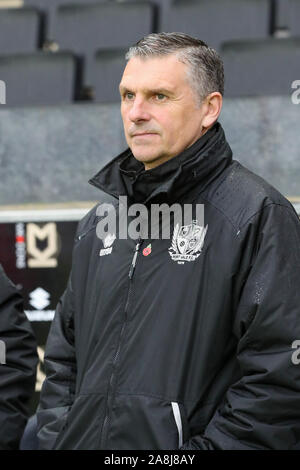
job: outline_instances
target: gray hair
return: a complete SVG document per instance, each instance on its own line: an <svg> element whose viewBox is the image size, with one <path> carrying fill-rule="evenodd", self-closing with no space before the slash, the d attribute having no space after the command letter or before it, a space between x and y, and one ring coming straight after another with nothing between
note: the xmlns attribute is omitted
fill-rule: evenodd
<svg viewBox="0 0 300 470"><path fill-rule="evenodd" d="M220 92L223 96L224 92L224 68L222 60L215 50L211 48L204 42L200 40L183 33L176 32L170 33L161 32L163 33L153 33L144 37L128 50L125 57L127 61L134 57L145 58L176 54L179 60L188 66L188 76L190 83L201 103L206 96L213 92Z"/></svg>

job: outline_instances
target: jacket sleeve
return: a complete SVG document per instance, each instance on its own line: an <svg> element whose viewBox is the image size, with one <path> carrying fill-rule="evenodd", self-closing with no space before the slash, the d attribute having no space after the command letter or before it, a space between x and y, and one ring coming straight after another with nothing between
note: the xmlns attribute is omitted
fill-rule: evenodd
<svg viewBox="0 0 300 470"><path fill-rule="evenodd" d="M36 369L38 360L37 351L37 344L30 323L23 310L23 298L14 285L6 276L3 269L0 264L0 348L1 352L0 375L0 449L5 450L18 449L20 440L22 436L29 414L29 405L34 391L36 376Z"/></svg>
<svg viewBox="0 0 300 470"><path fill-rule="evenodd" d="M44 359L44 363L46 375L42 388L40 397L40 401L37 412L37 417L39 449L53 449L59 432L64 426L68 412L74 400L76 377L76 362L74 340L73 313L73 294L70 276L67 288L58 303L53 321L48 336Z"/></svg>
<svg viewBox="0 0 300 470"><path fill-rule="evenodd" d="M238 336L237 358L241 372L241 378L229 387L203 433L190 438L181 449L199 450L222 449L300 449L300 355L295 348L300 346L300 222L296 213L292 207L272 203L255 216L256 223L250 225L259 227L250 268L242 289L235 316L235 326Z"/></svg>
<svg viewBox="0 0 300 470"><path fill-rule="evenodd" d="M79 240L95 227L96 220L95 216L98 205L97 203L84 217L78 224L74 240L71 272L69 278L66 290L60 299L58 303L53 321L49 332L45 351L44 364L46 375L41 392L39 405L37 411L37 420L39 448L47 450L55 448L55 444L60 431L62 431L66 422L68 413L74 401L76 386L77 367L75 341L74 316L74 294L72 286L72 274L74 262L74 253L75 247Z"/></svg>

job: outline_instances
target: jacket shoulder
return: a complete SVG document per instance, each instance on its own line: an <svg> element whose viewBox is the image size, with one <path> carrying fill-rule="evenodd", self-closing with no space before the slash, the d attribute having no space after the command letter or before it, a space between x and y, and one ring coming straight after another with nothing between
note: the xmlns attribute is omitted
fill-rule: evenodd
<svg viewBox="0 0 300 470"><path fill-rule="evenodd" d="M82 236L95 226L96 221L97 217L97 210L99 206L101 203L99 202L94 205L88 212L79 222L77 228L75 239L75 241L80 240Z"/></svg>
<svg viewBox="0 0 300 470"><path fill-rule="evenodd" d="M90 230L94 229L98 222L100 217L98 214L98 210L101 205L107 204L116 206L119 202L109 197L103 197L100 201L93 206L84 217L80 220L78 224L75 238L75 242L81 240Z"/></svg>
<svg viewBox="0 0 300 470"><path fill-rule="evenodd" d="M273 204L283 206L297 214L292 204L274 187L263 178L250 170L237 161L233 159L231 164L223 174L223 177L210 187L203 197L206 201L212 205L228 219L235 228L241 228L249 220L267 206Z"/></svg>

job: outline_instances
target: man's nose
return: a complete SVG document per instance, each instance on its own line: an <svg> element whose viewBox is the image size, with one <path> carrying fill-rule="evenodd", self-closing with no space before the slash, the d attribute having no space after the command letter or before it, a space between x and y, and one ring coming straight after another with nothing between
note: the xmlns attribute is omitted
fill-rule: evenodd
<svg viewBox="0 0 300 470"><path fill-rule="evenodd" d="M129 114L129 118L132 122L145 121L149 120L150 119L150 115L148 110L146 101L142 98L136 97L135 98L130 108Z"/></svg>

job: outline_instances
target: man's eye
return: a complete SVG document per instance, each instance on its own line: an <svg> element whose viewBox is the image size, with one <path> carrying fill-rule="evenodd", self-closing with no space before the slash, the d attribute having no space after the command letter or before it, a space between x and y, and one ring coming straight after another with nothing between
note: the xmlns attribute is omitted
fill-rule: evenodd
<svg viewBox="0 0 300 470"><path fill-rule="evenodd" d="M132 100L134 96L134 94L130 92L127 92L125 95L125 99Z"/></svg>
<svg viewBox="0 0 300 470"><path fill-rule="evenodd" d="M159 93L155 95L157 96L156 97L158 101L162 101L167 97L163 94Z"/></svg>

